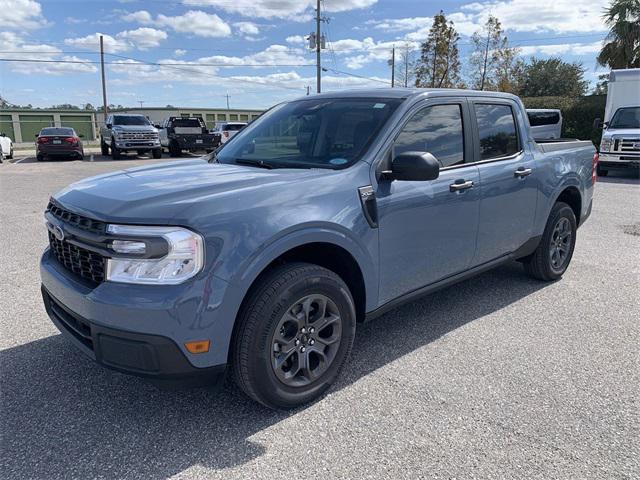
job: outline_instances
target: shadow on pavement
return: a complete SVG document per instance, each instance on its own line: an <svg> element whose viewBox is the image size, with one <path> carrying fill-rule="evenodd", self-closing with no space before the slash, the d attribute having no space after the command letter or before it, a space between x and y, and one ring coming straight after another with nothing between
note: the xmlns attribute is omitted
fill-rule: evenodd
<svg viewBox="0 0 640 480"><path fill-rule="evenodd" d="M0 476L4 478L75 478L100 477L167 478L195 465L216 469L241 465L265 453L264 447L249 440L250 436L296 413L271 411L251 401L232 385L216 393L203 389L176 391L159 390L142 380L112 372L93 364L57 335L0 352L2 454ZM359 325L352 357L333 391L340 390L372 372L460 327L501 309L546 286L525 276L519 264L514 262L395 310L367 324Z"/></svg>
<svg viewBox="0 0 640 480"><path fill-rule="evenodd" d="M609 170L607 177L599 176L598 177L597 181L604 183L627 184L640 184L640 170L635 170L629 169L627 170Z"/></svg>

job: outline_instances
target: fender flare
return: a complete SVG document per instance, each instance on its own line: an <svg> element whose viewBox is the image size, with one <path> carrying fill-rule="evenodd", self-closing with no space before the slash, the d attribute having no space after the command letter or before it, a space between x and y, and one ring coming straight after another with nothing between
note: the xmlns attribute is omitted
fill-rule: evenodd
<svg viewBox="0 0 640 480"><path fill-rule="evenodd" d="M228 282L242 289L242 298L246 296L250 287L260 274L276 259L288 251L301 246L312 243L327 243L343 248L352 256L358 265L362 274L365 286L367 311L376 307L378 298L378 273L376 264L367 250L346 228L333 224L311 224L302 227L298 226L283 232L265 245L245 261Z"/></svg>

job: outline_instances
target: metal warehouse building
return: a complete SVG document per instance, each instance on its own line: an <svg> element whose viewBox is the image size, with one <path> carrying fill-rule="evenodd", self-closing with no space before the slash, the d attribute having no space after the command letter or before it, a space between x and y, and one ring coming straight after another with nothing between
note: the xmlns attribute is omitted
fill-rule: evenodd
<svg viewBox="0 0 640 480"><path fill-rule="evenodd" d="M100 126L103 122L103 114L99 112L83 110L24 109L3 109L0 113L0 131L10 137L17 144L33 142L37 133L44 127L55 126L65 126L74 128L78 134L83 134L85 141L97 140ZM118 109L111 110L110 113L122 113L141 114L146 116L155 124L160 123L166 116L180 116L185 117L196 116L202 118L209 128L213 128L216 122L229 121L251 121L261 114L263 110L243 109L229 109L183 108L174 107L172 108L140 108Z"/></svg>

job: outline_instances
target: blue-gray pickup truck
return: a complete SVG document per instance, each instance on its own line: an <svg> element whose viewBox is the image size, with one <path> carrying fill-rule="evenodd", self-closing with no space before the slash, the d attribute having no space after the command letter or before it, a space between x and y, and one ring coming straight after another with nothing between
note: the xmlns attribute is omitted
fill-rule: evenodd
<svg viewBox="0 0 640 480"><path fill-rule="evenodd" d="M401 304L508 261L519 260L527 273L545 282L561 278L573 255L578 228L591 213L597 155L591 142L565 140L535 143L521 100L509 94L455 90L382 89L324 94L276 105L209 157L124 170L80 181L54 195L45 211L49 245L41 259L42 292L47 312L57 327L84 353L106 367L164 382L216 384L229 374L250 397L272 408L291 408L319 397L335 380L349 356L358 324Z"/></svg>

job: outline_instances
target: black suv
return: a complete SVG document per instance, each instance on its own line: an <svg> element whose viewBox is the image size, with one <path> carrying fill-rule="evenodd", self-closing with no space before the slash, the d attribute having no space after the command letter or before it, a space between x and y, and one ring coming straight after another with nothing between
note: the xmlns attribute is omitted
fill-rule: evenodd
<svg viewBox="0 0 640 480"><path fill-rule="evenodd" d="M159 125L159 129L160 142L163 149L167 149L171 156L180 156L183 150L192 151L204 150L208 153L218 146L214 139L214 135L210 134L203 120L198 117L168 117Z"/></svg>

